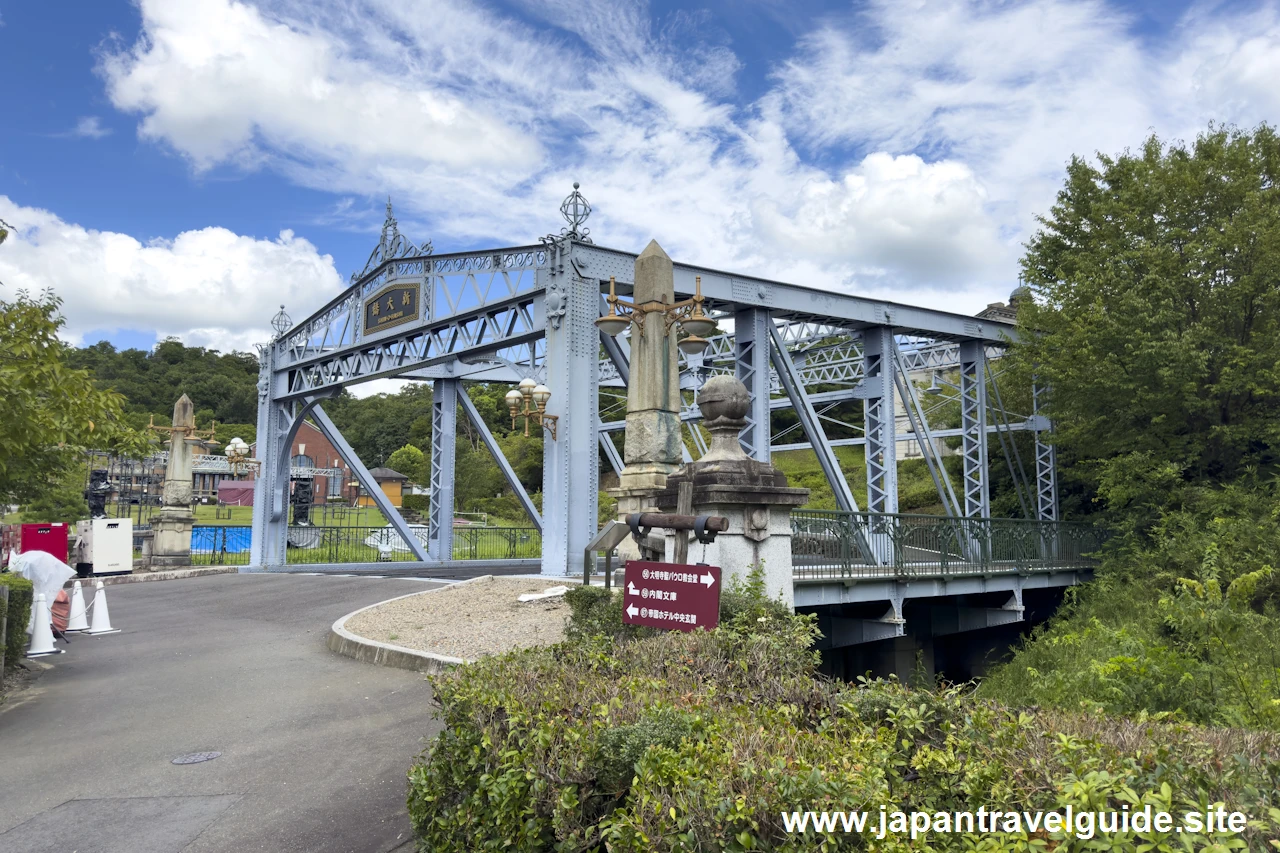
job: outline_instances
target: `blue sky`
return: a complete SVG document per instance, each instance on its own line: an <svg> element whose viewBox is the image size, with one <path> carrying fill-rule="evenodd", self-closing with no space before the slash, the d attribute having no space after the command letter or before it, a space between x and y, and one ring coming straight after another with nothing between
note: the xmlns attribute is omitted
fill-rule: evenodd
<svg viewBox="0 0 1280 853"><path fill-rule="evenodd" d="M227 351L262 339L280 301L299 320L331 297L374 247L390 193L404 234L442 251L527 243L561 226L556 207L576 179L595 208L590 225L598 243L637 249L654 236L677 258L819 287L971 312L1008 295L1021 245L1051 203L1069 156L1136 146L1151 130L1167 138L1191 138L1211 120L1249 125L1280 120L1280 16L1276 3L888 0L852 3L711 0L701 5L560 0L503 3L281 0L163 0L36 3L0 0L0 79L5 80L0 155L0 216L18 229L0 249L2 291L52 286L65 298L69 339L146 346L164 334Z"/></svg>

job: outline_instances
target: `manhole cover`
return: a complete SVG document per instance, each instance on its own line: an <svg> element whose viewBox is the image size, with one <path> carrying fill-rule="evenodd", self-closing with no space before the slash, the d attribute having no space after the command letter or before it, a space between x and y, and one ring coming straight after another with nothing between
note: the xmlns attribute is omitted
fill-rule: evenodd
<svg viewBox="0 0 1280 853"><path fill-rule="evenodd" d="M208 752L199 752L180 756L172 760L172 763L176 765L183 765L199 763L209 761L218 758L222 752L212 751Z"/></svg>

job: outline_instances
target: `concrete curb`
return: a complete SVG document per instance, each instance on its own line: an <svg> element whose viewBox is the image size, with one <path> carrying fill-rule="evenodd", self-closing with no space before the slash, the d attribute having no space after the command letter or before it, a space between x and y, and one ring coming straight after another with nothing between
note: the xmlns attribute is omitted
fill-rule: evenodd
<svg viewBox="0 0 1280 853"><path fill-rule="evenodd" d="M483 575L478 577L452 583L447 586L395 597L361 608L338 619L331 627L326 644L331 651L366 663L432 674L442 672L454 666L471 662L469 660L413 649L373 640L354 634L345 627L347 621L358 614L391 602L411 597L443 592L454 587L493 579L493 575Z"/></svg>
<svg viewBox="0 0 1280 853"><path fill-rule="evenodd" d="M238 573L238 566L213 566L195 568L129 574L97 576L91 575L86 578L73 577L64 584L64 588L70 589L77 579L83 586L94 587L99 580L106 585L171 580L226 574Z"/></svg>

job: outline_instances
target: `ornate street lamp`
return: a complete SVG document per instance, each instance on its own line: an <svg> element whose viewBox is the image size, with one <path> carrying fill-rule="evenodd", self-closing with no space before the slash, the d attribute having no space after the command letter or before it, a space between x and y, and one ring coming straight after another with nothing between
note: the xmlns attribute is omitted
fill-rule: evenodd
<svg viewBox="0 0 1280 853"><path fill-rule="evenodd" d="M531 378L524 378L515 389L511 389L505 396L514 429L518 417L524 417L524 436L530 436L529 425L531 421L542 426L551 433L552 440L556 441L558 416L545 414L546 405L552 394L547 386L537 383Z"/></svg>
<svg viewBox="0 0 1280 853"><path fill-rule="evenodd" d="M259 460L251 458L249 445L239 436L233 438L226 445L225 452L229 468L232 474L237 476L247 472L251 468L255 469L261 464Z"/></svg>
<svg viewBox="0 0 1280 853"><path fill-rule="evenodd" d="M680 350L688 355L695 355L704 351L710 342L706 338L715 333L717 326L716 320L706 315L703 309L704 299L701 293L700 276L695 276L695 293L693 297L670 304L662 302L646 302L638 305L630 300L617 296L615 278L610 276L609 309L607 314L596 319L595 323L602 332L612 337L622 333L633 323L639 326L642 336L645 331L645 324L640 320L646 313L661 313L665 319L664 334L669 334L673 324L678 325L687 335L676 343Z"/></svg>

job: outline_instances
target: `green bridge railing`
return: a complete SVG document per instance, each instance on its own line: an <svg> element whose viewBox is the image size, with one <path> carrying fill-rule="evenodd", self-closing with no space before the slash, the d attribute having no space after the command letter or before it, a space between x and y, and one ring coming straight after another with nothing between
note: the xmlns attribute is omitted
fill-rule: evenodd
<svg viewBox="0 0 1280 853"><path fill-rule="evenodd" d="M792 556L795 578L928 578L1005 573L1022 573L1091 568L1107 534L1093 525L1075 522L966 518L922 515L803 510L792 512Z"/></svg>

